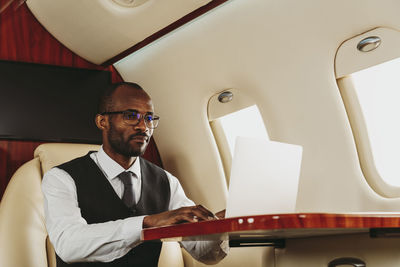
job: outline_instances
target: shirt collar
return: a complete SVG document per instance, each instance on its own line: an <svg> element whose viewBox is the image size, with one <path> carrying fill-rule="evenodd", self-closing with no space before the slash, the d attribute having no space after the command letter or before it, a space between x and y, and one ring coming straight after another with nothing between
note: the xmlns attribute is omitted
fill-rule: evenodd
<svg viewBox="0 0 400 267"><path fill-rule="evenodd" d="M97 160L99 165L105 174L107 178L107 179L111 180L115 178L122 172L126 171L130 171L136 175L140 180L141 176L141 172L140 163L139 157L137 157L134 163L126 170L120 165L110 157L109 157L103 149L103 145L101 147L97 153Z"/></svg>

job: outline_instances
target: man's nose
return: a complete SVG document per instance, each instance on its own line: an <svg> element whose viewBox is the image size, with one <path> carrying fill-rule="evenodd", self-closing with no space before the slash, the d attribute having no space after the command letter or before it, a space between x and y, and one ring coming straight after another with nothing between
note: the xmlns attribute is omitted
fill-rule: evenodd
<svg viewBox="0 0 400 267"><path fill-rule="evenodd" d="M140 119L137 125L135 125L135 129L139 130L139 128L142 132L146 132L148 130L148 126L147 128L144 118L143 117L141 118Z"/></svg>

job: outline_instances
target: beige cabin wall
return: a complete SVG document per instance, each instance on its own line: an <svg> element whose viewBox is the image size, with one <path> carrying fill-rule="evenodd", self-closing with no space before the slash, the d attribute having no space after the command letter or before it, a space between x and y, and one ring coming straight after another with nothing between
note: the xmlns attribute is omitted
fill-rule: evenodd
<svg viewBox="0 0 400 267"><path fill-rule="evenodd" d="M334 75L334 61L336 50L344 40L380 25L400 29L400 18L394 10L398 10L400 2L384 1L278 1L234 0L223 5L215 10L119 62L115 66L125 80L139 82L150 92L162 121L155 135L165 167L179 178L190 197L214 210L224 208L227 193L222 166L206 115L206 103L212 95L226 88L233 88L243 91L257 101L271 139L279 141L302 145L304 150L297 209L303 211L343 212L348 211L396 210L400 200L380 198L367 184L360 169L352 133Z"/></svg>
<svg viewBox="0 0 400 267"><path fill-rule="evenodd" d="M164 166L178 177L189 197L215 211L225 208L227 189L223 168L207 118L207 103L210 97L226 88L234 88L243 92L256 101L272 140L302 145L304 150L297 205L297 211L326 212L396 211L400 205L400 199L380 197L367 183L361 171L353 135L335 77L334 64L336 51L342 42L349 38L379 26L400 29L400 1L357 0L319 1L307 0L303 1L287 0L276 1L242 0L233 0L119 62L115 66L125 80L140 83L152 96L157 112L162 118L159 128L154 133ZM217 266L243 266L225 263L238 256L237 252L232 251L231 255ZM264 249L252 258L259 259L269 249ZM264 260L257 266L273 266L271 262ZM196 266L189 262L187 266Z"/></svg>

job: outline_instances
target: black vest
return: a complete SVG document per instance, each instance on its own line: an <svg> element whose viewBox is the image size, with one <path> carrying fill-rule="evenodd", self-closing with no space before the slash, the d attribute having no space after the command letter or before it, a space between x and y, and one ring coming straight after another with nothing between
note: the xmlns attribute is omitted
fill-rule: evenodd
<svg viewBox="0 0 400 267"><path fill-rule="evenodd" d="M141 175L142 181L141 196L136 206L135 210L130 210L122 201L115 192L111 185L100 169L90 157L90 151L87 155L73 160L58 166L57 167L66 171L73 179L76 185L78 202L82 217L86 220L88 224L99 223L136 216L154 214L169 210L168 209L170 198L170 188L168 179L165 171L153 164L141 158L140 157ZM68 264L64 262L57 256L57 267L67 266L82 267L101 267L110 266L116 267L157 266L161 248L161 242L146 242L137 246L124 256L111 262L106 263L96 262L87 262Z"/></svg>

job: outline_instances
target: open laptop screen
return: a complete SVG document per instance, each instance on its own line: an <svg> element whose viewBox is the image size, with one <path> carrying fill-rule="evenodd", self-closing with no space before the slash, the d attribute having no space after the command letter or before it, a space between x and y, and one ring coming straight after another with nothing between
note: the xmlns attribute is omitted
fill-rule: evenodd
<svg viewBox="0 0 400 267"><path fill-rule="evenodd" d="M236 141L232 165L226 213L226 217L282 213L295 213L300 170L302 155L302 146L270 141L265 139L238 137Z"/></svg>

